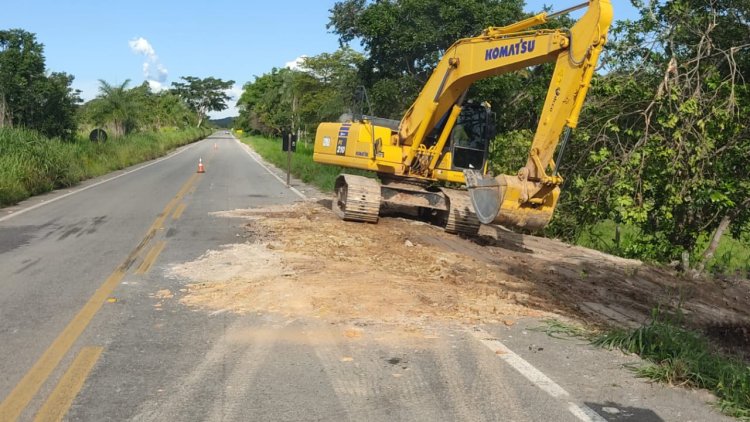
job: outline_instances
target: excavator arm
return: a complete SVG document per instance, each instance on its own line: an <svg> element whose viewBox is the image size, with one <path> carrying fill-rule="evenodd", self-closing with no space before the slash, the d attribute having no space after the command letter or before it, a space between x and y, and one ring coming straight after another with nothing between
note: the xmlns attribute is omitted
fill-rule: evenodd
<svg viewBox="0 0 750 422"><path fill-rule="evenodd" d="M556 66L534 140L534 147L539 150L542 163L551 160L554 147L550 148L550 142L555 144L564 126L575 127L599 54L606 39L606 35L612 19L612 9L609 0L592 0L587 3L550 15L543 13L505 27L492 27L485 30L482 35L457 41L446 52L413 104L401 120L398 134L400 143L411 146L414 153L426 137L472 84L479 80L536 65L556 61ZM551 17L574 10L588 4L588 10L570 30L544 30L530 31L528 28L547 22Z"/></svg>
<svg viewBox="0 0 750 422"><path fill-rule="evenodd" d="M556 64L526 164L515 176L501 175L494 179L484 176L473 170L464 170L465 178L477 216L484 223L499 223L535 229L544 227L550 219L556 204L562 177L558 175L553 156L563 131L567 140L570 130L575 127L612 19L612 7L609 0L591 0L587 3L554 14L561 14L580 8L587 7L585 14L568 30L529 30L534 26L544 23L553 16L543 13L505 27L490 27L479 36L460 40L447 50L415 102L402 119L399 127L397 143L406 146L403 161L406 166L410 165L424 148L420 148L426 138L460 102L467 89L478 80L549 62ZM553 169L552 176L545 173L548 166Z"/></svg>

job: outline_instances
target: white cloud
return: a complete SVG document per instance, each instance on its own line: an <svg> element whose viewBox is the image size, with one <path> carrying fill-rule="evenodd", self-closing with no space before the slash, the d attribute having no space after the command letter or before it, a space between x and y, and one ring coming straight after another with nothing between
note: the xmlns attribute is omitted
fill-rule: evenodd
<svg viewBox="0 0 750 422"><path fill-rule="evenodd" d="M168 70L161 63L152 45L144 37L140 37L129 41L129 45L134 54L143 55L146 59L142 66L143 74L145 79L154 91L158 91L164 89L163 85L166 81L168 76Z"/></svg>
<svg viewBox="0 0 750 422"><path fill-rule="evenodd" d="M304 59L308 57L307 55L302 55L291 61L285 63L285 67L294 70L300 70L300 67L303 62Z"/></svg>
<svg viewBox="0 0 750 422"><path fill-rule="evenodd" d="M129 45L132 51L137 54L142 54L146 56L151 60L155 61L159 59L158 58L155 53L155 51L149 42L143 37L139 37L139 38L129 41Z"/></svg>
<svg viewBox="0 0 750 422"><path fill-rule="evenodd" d="M156 93L166 89L166 87L161 83L157 81L151 80L147 80L147 82L152 92Z"/></svg>

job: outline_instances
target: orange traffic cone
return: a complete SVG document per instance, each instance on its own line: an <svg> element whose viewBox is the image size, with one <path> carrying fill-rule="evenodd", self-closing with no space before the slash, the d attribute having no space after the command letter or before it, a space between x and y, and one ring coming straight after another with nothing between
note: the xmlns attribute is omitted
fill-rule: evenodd
<svg viewBox="0 0 750 422"><path fill-rule="evenodd" d="M203 164L202 162L202 158L199 158L199 162L198 166L197 173L205 173L205 169Z"/></svg>

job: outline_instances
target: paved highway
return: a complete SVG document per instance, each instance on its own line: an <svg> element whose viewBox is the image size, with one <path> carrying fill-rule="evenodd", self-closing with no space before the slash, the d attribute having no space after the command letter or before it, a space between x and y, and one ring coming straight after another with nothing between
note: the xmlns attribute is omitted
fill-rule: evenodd
<svg viewBox="0 0 750 422"><path fill-rule="evenodd" d="M596 421L727 420L706 404L707 394L648 384L633 377L623 366L634 358L592 348L575 341L554 339L534 329L540 322L528 318L510 326L437 325L429 338L391 337L388 326L364 326L370 335L355 340L342 334L343 327L317 319L292 319L270 313L239 314L191 310L170 296L184 288L184 281L165 274L170 264L194 260L207 251L245 241L249 235L242 220L216 217L212 212L289 203L300 200L307 188L291 191L230 135L216 134L162 159L88 182L76 188L39 197L0 211L0 421L25 420L254 421L336 421L340 420L405 421ZM204 174L195 173L199 157L207 167Z"/></svg>

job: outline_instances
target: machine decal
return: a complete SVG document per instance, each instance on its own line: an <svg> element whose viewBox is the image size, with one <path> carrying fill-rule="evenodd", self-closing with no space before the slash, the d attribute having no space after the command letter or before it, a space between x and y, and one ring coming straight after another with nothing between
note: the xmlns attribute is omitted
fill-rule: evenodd
<svg viewBox="0 0 750 422"><path fill-rule="evenodd" d="M531 40L525 41L522 39L516 43L499 47L491 48L487 49L485 53L485 61L494 60L500 58L507 57L534 51L536 40Z"/></svg>
<svg viewBox="0 0 750 422"><path fill-rule="evenodd" d="M339 130L337 141L336 152L337 155L345 155L346 149L347 140L351 126L351 123L344 123Z"/></svg>
<svg viewBox="0 0 750 422"><path fill-rule="evenodd" d="M323 147L330 147L331 143L331 139L329 136L325 136L322 141Z"/></svg>

